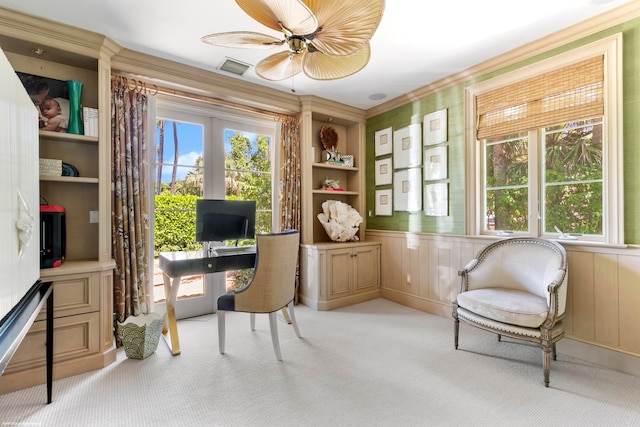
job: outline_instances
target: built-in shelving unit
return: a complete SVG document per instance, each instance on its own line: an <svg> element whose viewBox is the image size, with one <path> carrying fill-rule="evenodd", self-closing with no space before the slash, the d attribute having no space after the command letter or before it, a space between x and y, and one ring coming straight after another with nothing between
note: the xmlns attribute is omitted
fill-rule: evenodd
<svg viewBox="0 0 640 427"><path fill-rule="evenodd" d="M40 204L64 206L66 221L66 255L61 267L40 270L40 279L53 282L54 296L54 378L60 378L104 367L114 361L116 356L113 329L113 270L115 265L111 253L110 118L110 60L115 45L104 36L3 9L0 18L0 44L13 68L18 72L64 81L73 79L83 83L81 104L99 110L99 137L44 131L39 132L39 158L58 159L73 166L78 170L78 176L40 176ZM41 312L0 379L0 394L44 382L45 359L40 348L44 346L45 314Z"/></svg>
<svg viewBox="0 0 640 427"><path fill-rule="evenodd" d="M380 243L365 241L366 220L365 179L365 123L364 112L359 109L305 95L302 99L301 125L302 227L301 264L301 283L299 295L301 302L318 310L328 310L380 297L379 267L380 263ZM363 218L357 235L359 242L332 242L316 216L323 211L322 204L328 200L337 200L348 204L358 211ZM338 137L337 150L340 154L353 156L353 166L343 166L324 161L322 157L323 147L320 138L320 131L324 126L333 127ZM341 190L325 190L322 184L325 179L338 180Z"/></svg>

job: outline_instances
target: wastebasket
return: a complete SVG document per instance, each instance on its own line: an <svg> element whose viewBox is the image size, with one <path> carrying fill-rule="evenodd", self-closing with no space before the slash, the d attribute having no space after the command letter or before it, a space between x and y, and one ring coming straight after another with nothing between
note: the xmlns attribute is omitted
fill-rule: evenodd
<svg viewBox="0 0 640 427"><path fill-rule="evenodd" d="M126 356L133 359L144 359L156 351L162 331L165 318L166 316L153 312L146 315L130 316L122 323L118 322L117 327L119 336L123 344Z"/></svg>

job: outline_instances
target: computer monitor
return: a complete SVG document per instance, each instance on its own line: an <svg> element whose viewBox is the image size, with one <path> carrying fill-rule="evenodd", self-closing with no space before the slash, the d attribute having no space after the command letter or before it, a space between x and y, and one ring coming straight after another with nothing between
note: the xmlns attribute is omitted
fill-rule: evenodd
<svg viewBox="0 0 640 427"><path fill-rule="evenodd" d="M256 205L256 201L213 199L201 199L196 201L196 241L201 242L224 241L236 241L244 239L255 239L255 227Z"/></svg>

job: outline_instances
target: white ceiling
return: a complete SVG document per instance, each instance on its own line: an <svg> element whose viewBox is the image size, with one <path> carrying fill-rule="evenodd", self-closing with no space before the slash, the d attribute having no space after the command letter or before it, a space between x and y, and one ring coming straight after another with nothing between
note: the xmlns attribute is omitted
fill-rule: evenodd
<svg viewBox="0 0 640 427"><path fill-rule="evenodd" d="M268 82L257 77L251 67L240 79L286 91L294 90L298 94L310 94L361 108L367 109L458 72L524 44L618 6L632 0L539 0L524 2L516 0L446 0L442 1L389 0L379 27L371 40L372 54L369 64L360 72L347 78L331 81L314 81L300 74L291 79L280 82ZM230 31L253 31L282 36L258 23L242 11L234 0L47 0L0 0L2 6L90 30L107 36L126 48L223 74L231 75L217 69L227 57L252 65L273 52L262 50L221 48L202 43L199 38L207 34ZM375 94L384 94L386 98L374 100L370 98Z"/></svg>

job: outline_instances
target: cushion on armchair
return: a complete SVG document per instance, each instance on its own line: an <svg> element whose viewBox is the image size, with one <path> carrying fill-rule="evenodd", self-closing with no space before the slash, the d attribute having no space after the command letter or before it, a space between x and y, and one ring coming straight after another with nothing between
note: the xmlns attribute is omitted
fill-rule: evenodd
<svg viewBox="0 0 640 427"><path fill-rule="evenodd" d="M516 290L501 288L483 288L478 290L469 291L459 294L457 302L459 306L479 315L493 320L518 326L537 328L542 324L547 317L549 309L545 298L542 298L530 293Z"/></svg>

